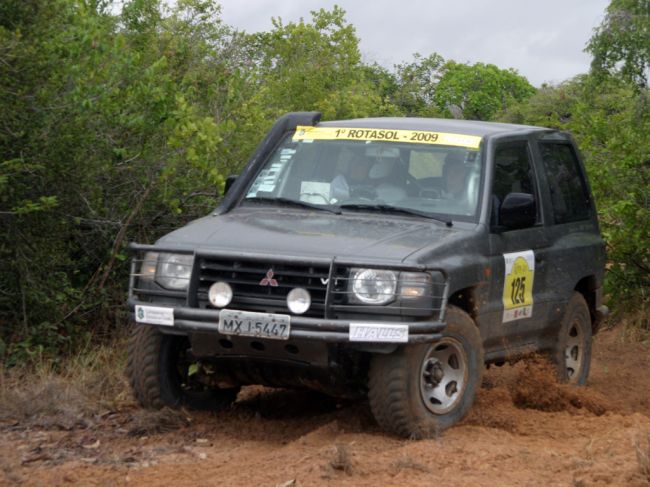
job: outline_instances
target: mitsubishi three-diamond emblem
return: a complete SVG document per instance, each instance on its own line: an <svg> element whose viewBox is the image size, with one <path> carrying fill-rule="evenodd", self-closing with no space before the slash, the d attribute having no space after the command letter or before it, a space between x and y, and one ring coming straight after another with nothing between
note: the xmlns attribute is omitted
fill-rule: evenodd
<svg viewBox="0 0 650 487"><path fill-rule="evenodd" d="M269 269L267 272L265 277L260 281L259 285L262 286L267 286L276 287L278 286L278 282L274 277L274 273L272 269Z"/></svg>

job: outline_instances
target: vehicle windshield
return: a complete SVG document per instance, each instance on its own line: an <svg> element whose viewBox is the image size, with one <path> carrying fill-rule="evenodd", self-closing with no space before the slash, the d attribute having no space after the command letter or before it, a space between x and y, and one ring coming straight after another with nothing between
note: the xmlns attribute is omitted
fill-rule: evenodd
<svg viewBox="0 0 650 487"><path fill-rule="evenodd" d="M272 198L280 202L289 200L306 203L310 207L348 211L364 211L411 210L411 214L447 220L476 221L481 179L480 137L409 130L358 129L325 127L298 127L295 133L288 135L269 158L248 189L244 201L269 202Z"/></svg>

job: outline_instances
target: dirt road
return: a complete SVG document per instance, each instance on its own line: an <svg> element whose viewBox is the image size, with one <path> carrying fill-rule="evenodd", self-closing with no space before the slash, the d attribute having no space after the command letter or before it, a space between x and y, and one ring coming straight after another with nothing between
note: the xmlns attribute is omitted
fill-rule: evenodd
<svg viewBox="0 0 650 487"><path fill-rule="evenodd" d="M605 331L596 338L589 386L577 392L554 385L538 366L522 364L489 369L473 411L462 424L445 432L438 440L410 441L386 436L376 427L365 404L342 404L311 393L249 388L243 391L233 410L217 414L197 413L158 415L152 420L135 409L105 412L92 424L68 430L26 428L18 424L0 425L0 485L165 486L260 485L264 486L359 485L487 485L621 485L642 486L650 483L650 344L625 344L616 331Z"/></svg>

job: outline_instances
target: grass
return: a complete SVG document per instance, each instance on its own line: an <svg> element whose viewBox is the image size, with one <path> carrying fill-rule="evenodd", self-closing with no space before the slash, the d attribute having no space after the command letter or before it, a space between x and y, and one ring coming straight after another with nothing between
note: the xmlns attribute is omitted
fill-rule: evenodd
<svg viewBox="0 0 650 487"><path fill-rule="evenodd" d="M7 370L0 369L0 422L15 423L26 426L37 426L70 429L76 426L83 426L90 422L93 416L102 412L116 410L125 405L133 403L124 372L126 359L124 338L107 345L93 346L89 345L75 355L56 362L45 360L30 366L17 367Z"/></svg>
<svg viewBox="0 0 650 487"><path fill-rule="evenodd" d="M645 343L650 342L650 305L646 304L642 304L638 309L624 313L620 320L623 326L621 336L622 340L629 343Z"/></svg>

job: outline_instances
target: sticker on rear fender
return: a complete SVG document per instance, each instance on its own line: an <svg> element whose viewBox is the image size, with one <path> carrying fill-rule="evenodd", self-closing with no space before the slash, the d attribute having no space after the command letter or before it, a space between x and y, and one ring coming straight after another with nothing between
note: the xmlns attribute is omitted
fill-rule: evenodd
<svg viewBox="0 0 650 487"><path fill-rule="evenodd" d="M504 254L505 266L505 274L503 294L503 303L504 307L503 322L507 322L532 317L533 309L533 296L532 292L533 288L535 259L533 250Z"/></svg>
<svg viewBox="0 0 650 487"><path fill-rule="evenodd" d="M349 329L349 341L354 342L395 343L408 343L409 333L408 325L395 325L366 323L351 323Z"/></svg>
<svg viewBox="0 0 650 487"><path fill-rule="evenodd" d="M174 319L173 308L159 307L135 305L135 316L136 322L150 324L166 326L174 326Z"/></svg>

